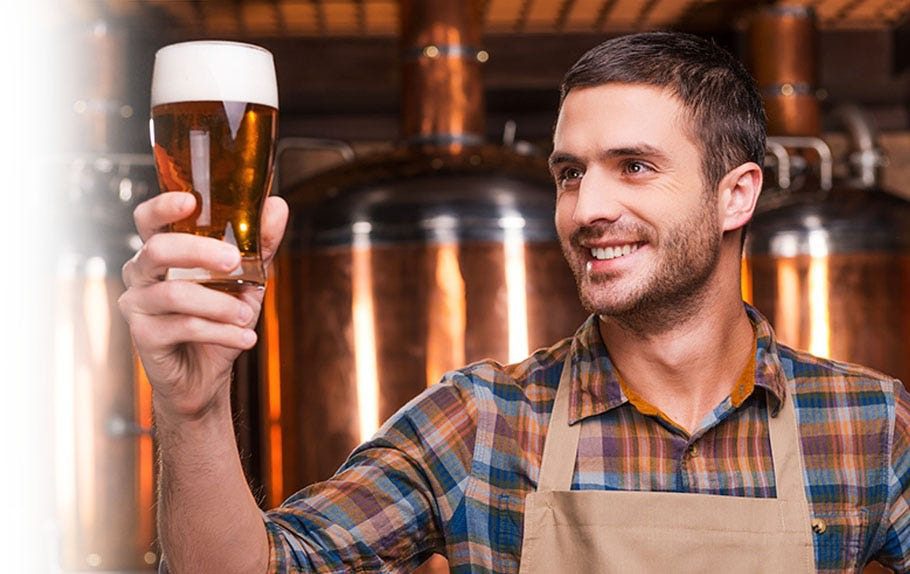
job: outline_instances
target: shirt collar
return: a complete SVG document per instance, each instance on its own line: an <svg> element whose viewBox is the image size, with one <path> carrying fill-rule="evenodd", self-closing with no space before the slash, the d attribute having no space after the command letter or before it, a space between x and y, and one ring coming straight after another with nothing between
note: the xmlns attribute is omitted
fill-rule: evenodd
<svg viewBox="0 0 910 574"><path fill-rule="evenodd" d="M571 390L569 406L569 424L573 424L579 420L606 412L629 401L620 387L618 375L600 334L598 315L591 315L578 330L573 339L570 350L571 362ZM779 358L777 345L773 330L767 320L754 308L744 303L746 312L755 333L756 348L755 361L755 386L766 389L771 414L777 414L786 394L787 379Z"/></svg>

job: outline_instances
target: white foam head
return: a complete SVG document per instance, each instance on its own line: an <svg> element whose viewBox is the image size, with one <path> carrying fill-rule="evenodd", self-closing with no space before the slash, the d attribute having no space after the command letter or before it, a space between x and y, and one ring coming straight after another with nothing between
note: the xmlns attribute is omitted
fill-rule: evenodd
<svg viewBox="0 0 910 574"><path fill-rule="evenodd" d="M193 101L234 101L255 103L278 108L277 84L272 54L263 48L250 44L222 41L195 41L170 45L160 49L156 54L153 75L151 101L152 106L169 103Z"/></svg>

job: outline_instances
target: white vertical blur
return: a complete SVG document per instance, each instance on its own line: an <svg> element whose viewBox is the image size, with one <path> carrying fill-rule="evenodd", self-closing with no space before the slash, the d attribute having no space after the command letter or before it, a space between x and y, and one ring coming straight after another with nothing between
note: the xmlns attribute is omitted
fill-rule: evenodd
<svg viewBox="0 0 910 574"><path fill-rule="evenodd" d="M111 321L107 280L107 267L103 257L90 257L86 262L85 275L86 275L85 292L82 300L93 368L103 369L106 365L110 343Z"/></svg>
<svg viewBox="0 0 910 574"><path fill-rule="evenodd" d="M525 221L520 215L500 218L500 225L504 231L504 251L506 288L507 296L508 348L508 361L512 363L520 361L527 357L529 349L527 316L526 275L526 265L524 231Z"/></svg>
<svg viewBox="0 0 910 574"><path fill-rule="evenodd" d="M4 2L0 25L0 76L3 80L0 101L4 119L0 137L0 171L3 175L0 197L5 201L0 233L4 244L0 283L0 313L3 336L0 345L0 364L2 368L2 397L0 401L0 453L4 466L0 479L0 553L3 557L3 572L52 572L55 542L47 530L53 515L54 488L49 433L52 409L50 380L52 369L51 302L53 298L49 268L53 229L48 213L59 190L49 189L48 150L60 144L47 136L53 123L52 96L59 92L56 39L49 22L60 6L47 0L34 0L27 2Z"/></svg>
<svg viewBox="0 0 910 574"><path fill-rule="evenodd" d="M52 393L53 400L54 458L56 502L61 516L76 517L76 467L77 463L76 440L73 432L76 427L76 390L75 329L74 318L68 311L75 308L78 267L79 262L74 255L58 260L55 279L58 290L56 301L60 309L55 318L52 359L54 366ZM71 528L76 525L60 525L61 530Z"/></svg>

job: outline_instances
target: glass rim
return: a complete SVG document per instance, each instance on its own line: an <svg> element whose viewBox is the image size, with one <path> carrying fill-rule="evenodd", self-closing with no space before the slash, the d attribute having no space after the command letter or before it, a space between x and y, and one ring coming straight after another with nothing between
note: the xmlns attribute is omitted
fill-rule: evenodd
<svg viewBox="0 0 910 574"><path fill-rule="evenodd" d="M255 44L229 40L206 39L202 40L192 40L177 42L163 46L157 50L155 54L156 58L163 51L177 48L183 46L193 46L214 45L231 46L239 48L244 48L263 52L271 56L272 54L269 50L261 46Z"/></svg>

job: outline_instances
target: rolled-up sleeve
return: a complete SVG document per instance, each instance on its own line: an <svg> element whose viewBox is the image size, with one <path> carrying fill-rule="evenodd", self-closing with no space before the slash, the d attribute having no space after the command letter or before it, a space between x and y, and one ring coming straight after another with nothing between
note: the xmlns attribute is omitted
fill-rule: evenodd
<svg viewBox="0 0 910 574"><path fill-rule="evenodd" d="M277 508L263 513L270 546L270 572L281 573L308 572L411 572L433 553L442 551L445 543L443 524L463 492L462 487L469 474L475 428L469 403L464 402L463 389L450 381L434 386L408 404L384 425L373 439L356 449L333 477L299 491Z"/></svg>

